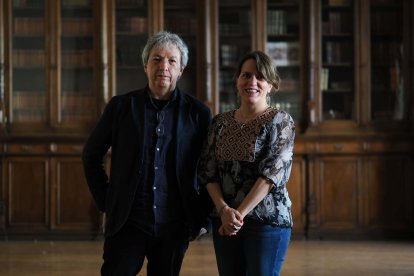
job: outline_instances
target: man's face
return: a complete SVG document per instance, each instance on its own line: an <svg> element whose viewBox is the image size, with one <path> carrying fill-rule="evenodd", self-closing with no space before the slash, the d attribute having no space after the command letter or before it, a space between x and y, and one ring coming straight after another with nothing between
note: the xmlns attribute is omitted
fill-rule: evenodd
<svg viewBox="0 0 414 276"><path fill-rule="evenodd" d="M145 72L147 76L150 90L157 93L165 94L175 89L177 82L183 71L181 64L181 55L179 50L176 46L172 45L167 45L165 46L151 49L147 63L144 67Z"/></svg>

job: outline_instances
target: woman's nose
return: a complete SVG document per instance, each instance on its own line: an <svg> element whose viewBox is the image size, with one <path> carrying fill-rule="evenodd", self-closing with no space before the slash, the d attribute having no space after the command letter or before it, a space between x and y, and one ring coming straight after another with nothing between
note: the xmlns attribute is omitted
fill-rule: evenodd
<svg viewBox="0 0 414 276"><path fill-rule="evenodd" d="M252 84L256 84L257 83L257 79L255 75L252 75L251 79L250 77L250 81Z"/></svg>

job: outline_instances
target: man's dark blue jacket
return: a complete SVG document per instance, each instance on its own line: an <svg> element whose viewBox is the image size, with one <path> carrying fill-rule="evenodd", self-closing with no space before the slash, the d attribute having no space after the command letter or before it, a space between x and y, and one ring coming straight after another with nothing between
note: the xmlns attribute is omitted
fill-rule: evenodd
<svg viewBox="0 0 414 276"><path fill-rule="evenodd" d="M126 94L113 97L107 105L99 121L85 144L82 157L86 179L93 197L100 211L105 212L106 216L105 237L114 235L123 226L127 219L131 209L143 165L144 144L145 98L147 89L141 89ZM177 180L189 233L196 234L204 224L212 207L205 190L200 192L197 182L197 167L203 142L207 137L208 128L211 121L211 110L201 102L193 97L182 92L176 87L178 110L176 136L174 140L176 147L176 161L175 165ZM106 174L104 162L109 149L111 150L110 178Z"/></svg>

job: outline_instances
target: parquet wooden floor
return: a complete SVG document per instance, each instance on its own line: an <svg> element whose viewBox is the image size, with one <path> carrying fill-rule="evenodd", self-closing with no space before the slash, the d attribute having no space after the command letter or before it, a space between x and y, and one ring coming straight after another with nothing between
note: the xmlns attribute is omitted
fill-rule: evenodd
<svg viewBox="0 0 414 276"><path fill-rule="evenodd" d="M293 240L288 251L282 273L283 276L324 276L361 275L365 276L400 275L414 275L414 242L361 241L315 241ZM101 262L102 246L102 241L0 241L0 276L89 276L98 275ZM206 238L192 243L186 255L183 266L181 276L218 276L212 243L211 239ZM145 275L145 268L139 275Z"/></svg>

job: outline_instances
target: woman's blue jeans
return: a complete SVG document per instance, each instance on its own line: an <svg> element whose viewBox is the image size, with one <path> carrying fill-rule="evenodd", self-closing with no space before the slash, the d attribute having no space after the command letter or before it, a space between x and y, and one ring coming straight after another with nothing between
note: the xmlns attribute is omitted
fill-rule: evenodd
<svg viewBox="0 0 414 276"><path fill-rule="evenodd" d="M245 219L244 224L236 236L222 236L217 232L221 224L220 219L213 219L213 238L219 276L274 276L279 275L283 264L289 243L291 234L291 228L282 228L269 225L249 219Z"/></svg>

